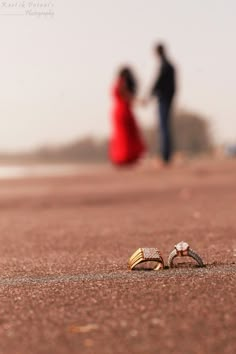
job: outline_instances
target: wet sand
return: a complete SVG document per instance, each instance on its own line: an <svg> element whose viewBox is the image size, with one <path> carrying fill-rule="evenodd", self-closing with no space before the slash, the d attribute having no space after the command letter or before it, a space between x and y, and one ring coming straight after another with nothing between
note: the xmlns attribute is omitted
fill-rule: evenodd
<svg viewBox="0 0 236 354"><path fill-rule="evenodd" d="M181 168L176 167L158 172L148 167L120 171L110 168L100 168L96 171L71 176L9 179L0 182L0 354L81 354L124 354L184 353L193 354L234 354L236 350L236 161L207 162L202 160ZM139 247L158 247L166 260L174 245L182 240L186 241L203 257L206 267L198 268L192 263L158 272L149 271L128 271L127 266L128 257Z"/></svg>

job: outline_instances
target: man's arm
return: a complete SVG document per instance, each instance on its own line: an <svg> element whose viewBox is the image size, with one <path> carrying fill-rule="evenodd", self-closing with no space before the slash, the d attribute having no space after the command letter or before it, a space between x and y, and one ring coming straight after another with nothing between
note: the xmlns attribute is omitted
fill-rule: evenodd
<svg viewBox="0 0 236 354"><path fill-rule="evenodd" d="M153 87L151 89L150 96L157 96L159 91L162 86L163 81L165 73L165 67L162 65L160 72L158 77L154 83Z"/></svg>

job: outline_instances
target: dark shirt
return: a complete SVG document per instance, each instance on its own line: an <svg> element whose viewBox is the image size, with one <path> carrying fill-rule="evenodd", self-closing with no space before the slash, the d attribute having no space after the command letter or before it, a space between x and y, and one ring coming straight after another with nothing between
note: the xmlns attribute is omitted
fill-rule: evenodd
<svg viewBox="0 0 236 354"><path fill-rule="evenodd" d="M173 97L175 93L175 70L172 64L165 59L163 59L161 66L160 72L153 86L151 91L151 95L157 97L161 100L162 99L172 100Z"/></svg>

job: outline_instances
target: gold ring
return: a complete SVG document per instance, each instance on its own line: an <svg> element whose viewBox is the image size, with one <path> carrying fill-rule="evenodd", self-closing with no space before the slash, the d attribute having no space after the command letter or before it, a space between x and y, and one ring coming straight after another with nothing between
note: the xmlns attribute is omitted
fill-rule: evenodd
<svg viewBox="0 0 236 354"><path fill-rule="evenodd" d="M164 268L164 262L160 252L157 248L139 248L130 258L128 264L129 269L131 270L138 269L146 269L159 270ZM145 263L145 264L146 265L141 268L139 266L139 265Z"/></svg>

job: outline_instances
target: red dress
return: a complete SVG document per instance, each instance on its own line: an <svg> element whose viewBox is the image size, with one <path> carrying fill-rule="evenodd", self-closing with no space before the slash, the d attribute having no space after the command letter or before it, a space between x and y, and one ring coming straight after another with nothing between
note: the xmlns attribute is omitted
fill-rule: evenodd
<svg viewBox="0 0 236 354"><path fill-rule="evenodd" d="M145 150L145 146L141 137L141 135L132 110L132 103L122 94L123 90L124 83L122 79L119 79L114 88L113 91L114 104L112 114L112 129L113 127L112 137L110 143L110 148L109 153L111 161L115 164L119 165L130 164L135 162L141 157Z"/></svg>

